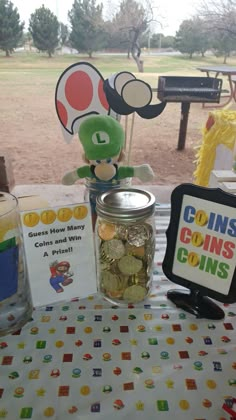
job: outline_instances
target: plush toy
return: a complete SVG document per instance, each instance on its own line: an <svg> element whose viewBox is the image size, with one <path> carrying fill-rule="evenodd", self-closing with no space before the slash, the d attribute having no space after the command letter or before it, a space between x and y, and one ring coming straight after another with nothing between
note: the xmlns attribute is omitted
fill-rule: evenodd
<svg viewBox="0 0 236 420"><path fill-rule="evenodd" d="M87 164L65 174L62 180L63 185L73 185L78 179L89 178L94 187L90 193L89 197L94 224L95 220L95 214L96 196L101 193L114 187L119 187L121 179L136 177L145 182L152 180L154 178L154 174L151 168L148 164L144 164L137 166L119 166L125 155L123 150L125 139L125 134L123 129L119 122L110 116L97 115L89 117L81 123L78 134L84 151L84 159Z"/></svg>
<svg viewBox="0 0 236 420"><path fill-rule="evenodd" d="M129 177L136 177L145 182L154 179L154 174L149 164L143 164L139 166L119 166L120 162L124 159L124 154L123 150L125 138L124 130L118 121L109 116L98 115L89 117L81 123L79 130L79 138L84 150L84 158L88 165L83 166L65 174L62 180L62 184L69 185L74 184L78 179L89 178L99 183L99 181L113 181L114 183L122 179Z"/></svg>

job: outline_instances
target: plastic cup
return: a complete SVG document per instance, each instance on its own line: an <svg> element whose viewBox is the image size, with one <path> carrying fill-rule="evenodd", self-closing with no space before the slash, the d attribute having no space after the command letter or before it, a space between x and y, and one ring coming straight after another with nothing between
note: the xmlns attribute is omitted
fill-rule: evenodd
<svg viewBox="0 0 236 420"><path fill-rule="evenodd" d="M18 201L16 197L11 194L4 192L0 192L0 337L12 333L21 328L31 317L33 309L31 295L26 266L25 257L19 212Z"/></svg>

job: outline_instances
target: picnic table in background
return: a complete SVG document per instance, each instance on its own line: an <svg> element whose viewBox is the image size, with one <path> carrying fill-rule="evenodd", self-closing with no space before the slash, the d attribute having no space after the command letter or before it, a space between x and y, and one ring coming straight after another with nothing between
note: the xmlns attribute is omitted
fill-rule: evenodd
<svg viewBox="0 0 236 420"><path fill-rule="evenodd" d="M225 65L220 65L216 66L204 66L198 67L196 68L202 72L205 72L208 77L210 77L210 74L214 73L217 79L219 75L226 76L228 80L229 88L229 95L226 96L227 100L224 102L218 105L214 105L214 108L219 107L223 107L230 103L232 100L236 101L236 67ZM203 106L206 107L205 103Z"/></svg>

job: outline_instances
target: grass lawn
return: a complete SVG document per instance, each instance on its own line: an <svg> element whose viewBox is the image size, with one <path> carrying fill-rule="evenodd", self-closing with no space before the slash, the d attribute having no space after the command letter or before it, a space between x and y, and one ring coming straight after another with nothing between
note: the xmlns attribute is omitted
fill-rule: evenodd
<svg viewBox="0 0 236 420"><path fill-rule="evenodd" d="M16 81L21 84L26 81L29 82L29 76L34 79L36 77L44 78L45 83L55 85L55 81L60 76L61 72L71 64L81 61L91 62L102 74L106 78L111 74L116 72L125 70L133 72L137 75L137 66L133 59L127 59L125 55L98 55L94 54L94 58L90 59L87 56L79 54L75 55L56 55L50 59L45 54L25 52L13 54L10 58L6 58L3 54L0 54L0 81L7 82L8 80L12 82ZM142 57L144 61L144 73L138 73L138 77L148 81L155 86L158 76L166 74L171 75L187 75L198 76L202 74L196 68L202 65L222 65L223 57L217 58L213 56L200 57L195 55L191 60L186 56L160 56L146 55ZM228 58L228 65L236 65L236 57Z"/></svg>

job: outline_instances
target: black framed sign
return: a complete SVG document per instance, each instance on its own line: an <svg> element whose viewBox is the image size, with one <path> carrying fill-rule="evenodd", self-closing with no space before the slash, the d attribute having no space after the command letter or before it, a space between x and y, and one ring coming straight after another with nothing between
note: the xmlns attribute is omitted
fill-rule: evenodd
<svg viewBox="0 0 236 420"><path fill-rule="evenodd" d="M163 271L170 280L189 289L191 293L172 291L168 292L168 297L176 303L176 305L193 313L197 316L220 320L224 315L223 311L211 301L205 298L207 296L224 303L232 303L236 301L236 197L219 189L213 189L196 186L192 184L181 184L172 192L171 201L171 217L169 226L166 233L167 237L167 248L163 263Z"/></svg>

